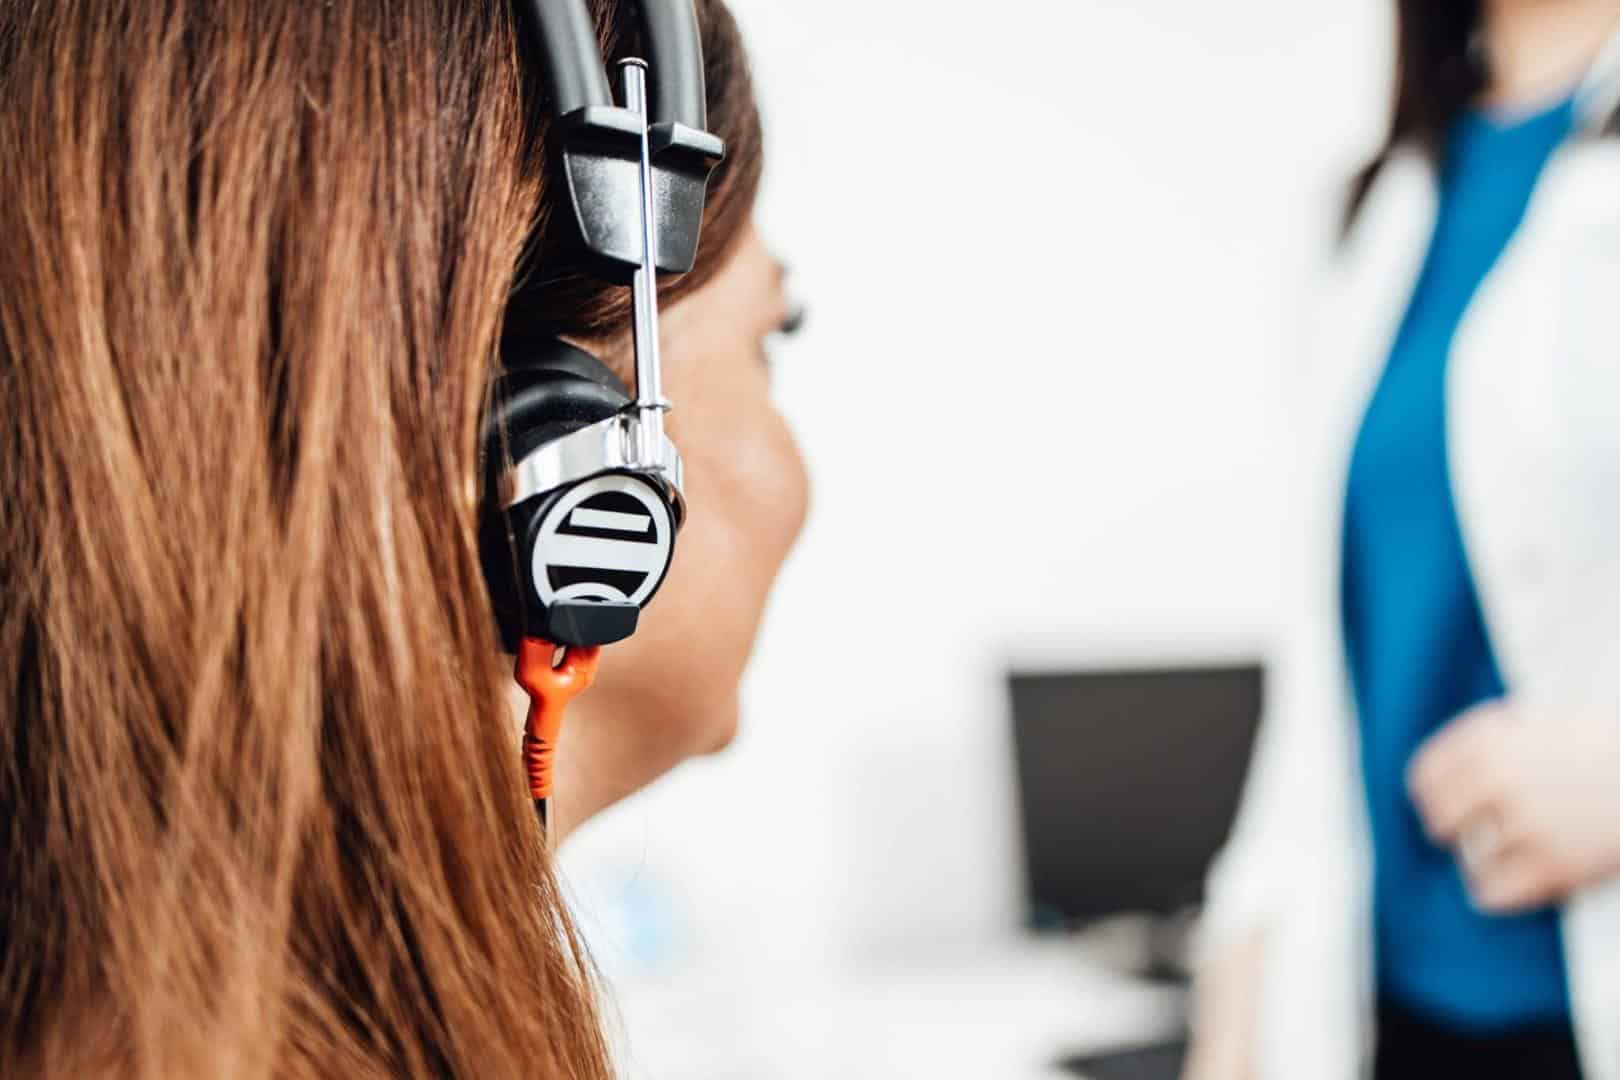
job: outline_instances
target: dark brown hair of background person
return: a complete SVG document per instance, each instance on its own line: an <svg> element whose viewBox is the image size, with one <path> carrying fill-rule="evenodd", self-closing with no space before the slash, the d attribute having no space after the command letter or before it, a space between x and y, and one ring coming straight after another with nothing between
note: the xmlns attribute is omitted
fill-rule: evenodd
<svg viewBox="0 0 1620 1080"><path fill-rule="evenodd" d="M1394 103L1387 138L1375 157L1352 180L1342 227L1347 234L1380 172L1397 147L1414 145L1436 159L1455 120L1489 85L1491 75L1483 47L1485 10L1483 0L1447 0L1441 4L1425 0L1397 0L1397 64ZM1604 135L1620 135L1620 111L1604 125Z"/></svg>
<svg viewBox="0 0 1620 1080"><path fill-rule="evenodd" d="M1375 157L1353 180L1344 223L1348 230L1381 170L1396 147L1415 144L1428 154L1439 155L1444 136L1458 116L1488 85L1488 73L1479 38L1484 16L1482 0L1397 0L1397 42L1395 98L1387 139Z"/></svg>
<svg viewBox="0 0 1620 1080"><path fill-rule="evenodd" d="M564 329L603 336L624 330L628 298L566 270L571 223L542 159L548 121L535 76L521 72L510 0L290 2L0 0L0 722L0 1076L266 1077L604 1077L609 1070L590 967L575 938L526 798L475 541L477 429L520 252L538 222L527 295ZM712 125L731 153L714 179L700 267L666 292L694 289L722 263L756 193L762 142L736 26L717 0L700 0ZM599 26L633 26L626 4L596 2ZM636 46L615 31L603 39L610 61Z"/></svg>

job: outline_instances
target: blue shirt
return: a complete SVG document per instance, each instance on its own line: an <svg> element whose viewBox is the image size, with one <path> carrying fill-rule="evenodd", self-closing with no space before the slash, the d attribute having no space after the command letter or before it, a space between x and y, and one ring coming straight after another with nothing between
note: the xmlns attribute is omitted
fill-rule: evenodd
<svg viewBox="0 0 1620 1080"><path fill-rule="evenodd" d="M1471 905L1455 854L1428 842L1405 784L1406 768L1420 744L1467 707L1505 694L1472 580L1452 498L1446 451L1446 370L1453 337L1470 301L1518 227L1546 160L1573 127L1573 103L1569 102L1509 123L1471 112L1457 121L1442 155L1438 217L1424 266L1357 438L1349 472L1345 512L1342 599L1348 663L1359 715L1365 788L1373 841L1377 975L1380 993L1412 1011L1462 1031L1495 1031L1567 1019L1569 1005L1557 915L1549 909L1517 917L1484 916Z"/></svg>

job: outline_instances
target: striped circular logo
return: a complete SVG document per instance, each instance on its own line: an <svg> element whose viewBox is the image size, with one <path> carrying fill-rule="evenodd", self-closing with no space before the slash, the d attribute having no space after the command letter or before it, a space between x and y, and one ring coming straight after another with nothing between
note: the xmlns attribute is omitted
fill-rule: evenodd
<svg viewBox="0 0 1620 1080"><path fill-rule="evenodd" d="M548 510L534 547L531 571L535 591L547 607L556 601L587 600L628 602L643 606L661 583L671 559L673 532L670 509L651 484L633 475L609 474L573 486Z"/></svg>

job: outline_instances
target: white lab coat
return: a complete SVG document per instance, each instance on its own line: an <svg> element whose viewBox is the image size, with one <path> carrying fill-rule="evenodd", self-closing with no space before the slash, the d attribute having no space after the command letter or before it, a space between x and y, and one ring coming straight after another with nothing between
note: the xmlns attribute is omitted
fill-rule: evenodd
<svg viewBox="0 0 1620 1080"><path fill-rule="evenodd" d="M1290 466L1299 498L1289 518L1288 600L1259 743L1233 836L1211 876L1203 939L1208 953L1245 928L1265 927L1268 943L1258 1051L1264 1080L1347 1080L1365 1075L1372 1038L1370 842L1362 797L1356 726L1343 658L1339 597L1342 509L1351 445L1407 303L1431 233L1437 202L1433 169L1417 152L1397 153L1377 182L1335 267L1329 309L1317 323L1317 347L1298 361ZM1577 98L1582 133L1553 155L1520 228L1478 293L1456 334L1447 377L1447 432L1451 480L1462 534L1489 634L1508 692L1530 719L1572 710L1606 709L1620 726L1620 138L1599 139L1596 131L1620 101L1619 38L1594 65ZM1620 884L1619 880L1589 888L1563 905L1562 922L1577 1039L1588 1080L1620 1080Z"/></svg>

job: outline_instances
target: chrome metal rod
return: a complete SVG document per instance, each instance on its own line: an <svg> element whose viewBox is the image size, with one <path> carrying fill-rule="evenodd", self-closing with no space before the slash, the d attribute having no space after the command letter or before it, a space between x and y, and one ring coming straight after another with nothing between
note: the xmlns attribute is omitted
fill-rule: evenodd
<svg viewBox="0 0 1620 1080"><path fill-rule="evenodd" d="M648 449L659 444L663 436L663 412L670 407L662 392L658 318L656 257L657 229L655 196L646 123L649 113L645 61L631 57L620 64L626 108L643 118L640 161L643 250L642 264L632 278L633 324L636 388L635 406L643 426L642 434Z"/></svg>

